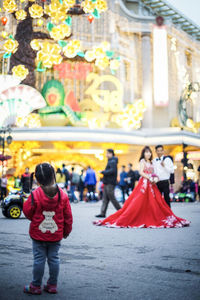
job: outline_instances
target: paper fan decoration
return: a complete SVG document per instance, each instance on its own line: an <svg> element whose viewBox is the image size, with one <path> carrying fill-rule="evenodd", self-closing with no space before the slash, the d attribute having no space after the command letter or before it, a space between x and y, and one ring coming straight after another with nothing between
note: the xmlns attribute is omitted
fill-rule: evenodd
<svg viewBox="0 0 200 300"><path fill-rule="evenodd" d="M25 85L17 85L19 86L12 87L5 90L0 94L0 116L1 114L0 122L0 126L3 126L14 125L17 117L25 117L30 113L35 110L43 107L47 104L46 103L44 99L40 93L35 89L29 86Z"/></svg>
<svg viewBox="0 0 200 300"><path fill-rule="evenodd" d="M0 93L5 90L11 87L19 85L21 81L22 80L11 75L0 75Z"/></svg>

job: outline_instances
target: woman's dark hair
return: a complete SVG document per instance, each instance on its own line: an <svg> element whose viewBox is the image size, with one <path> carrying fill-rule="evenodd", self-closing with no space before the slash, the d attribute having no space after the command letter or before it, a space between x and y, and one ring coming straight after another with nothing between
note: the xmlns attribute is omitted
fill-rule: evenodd
<svg viewBox="0 0 200 300"><path fill-rule="evenodd" d="M115 156L114 151L113 149L107 149L107 152L111 153L114 157Z"/></svg>
<svg viewBox="0 0 200 300"><path fill-rule="evenodd" d="M55 180L56 181L55 175L55 171L53 167L53 166L48 163L41 163L36 166L35 172L35 176L39 184L46 186L50 184Z"/></svg>
<svg viewBox="0 0 200 300"><path fill-rule="evenodd" d="M153 157L152 151L150 147L149 146L145 146L142 151L141 154L139 161L142 161L140 160L145 159L145 152L149 151L151 154L150 161L152 161Z"/></svg>

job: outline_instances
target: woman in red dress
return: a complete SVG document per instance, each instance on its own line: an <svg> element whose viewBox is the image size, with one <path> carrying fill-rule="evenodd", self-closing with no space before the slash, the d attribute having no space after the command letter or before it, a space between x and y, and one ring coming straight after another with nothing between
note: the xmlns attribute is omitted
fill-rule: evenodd
<svg viewBox="0 0 200 300"><path fill-rule="evenodd" d="M140 173L141 177L138 184L125 202L123 207L115 213L111 215L102 221L95 221L94 224L99 226L116 227L141 228L165 228L180 227L189 226L190 222L184 219L177 217L166 203L156 185L158 178L154 172L152 161L152 151L147 145L142 151L140 162Z"/></svg>

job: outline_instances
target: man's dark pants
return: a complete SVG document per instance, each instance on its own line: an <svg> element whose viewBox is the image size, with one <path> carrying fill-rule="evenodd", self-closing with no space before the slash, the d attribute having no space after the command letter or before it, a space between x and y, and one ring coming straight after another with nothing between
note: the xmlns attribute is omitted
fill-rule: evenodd
<svg viewBox="0 0 200 300"><path fill-rule="evenodd" d="M164 198L169 207L171 207L170 203L170 199L169 192L170 194L169 185L169 181L167 180L162 180L164 181L159 181L157 184L158 188L162 195L164 195Z"/></svg>
<svg viewBox="0 0 200 300"><path fill-rule="evenodd" d="M121 207L118 201L116 200L114 192L115 186L111 184L106 184L104 185L103 198L103 202L101 210L101 215L105 215L108 207L109 201L111 201L113 205L116 209L117 210L119 210Z"/></svg>

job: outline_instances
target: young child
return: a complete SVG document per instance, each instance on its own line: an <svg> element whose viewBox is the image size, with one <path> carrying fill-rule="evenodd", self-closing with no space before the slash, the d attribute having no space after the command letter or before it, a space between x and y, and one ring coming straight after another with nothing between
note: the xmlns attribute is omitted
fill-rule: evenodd
<svg viewBox="0 0 200 300"><path fill-rule="evenodd" d="M59 270L59 258L58 253L60 246L60 242L63 238L67 238L72 229L72 215L68 197L56 184L54 167L47 163L43 163L36 166L35 172L35 176L39 186L37 189L32 192L28 199L24 204L23 211L26 217L31 221L29 233L32 239L33 253L34 260L33 265L33 279L30 285L24 287L24 292L27 293L37 295L42 293L41 285L45 266L46 258L49 266L49 278L46 285L44 287L44 291L51 293L57 293L57 281Z"/></svg>

